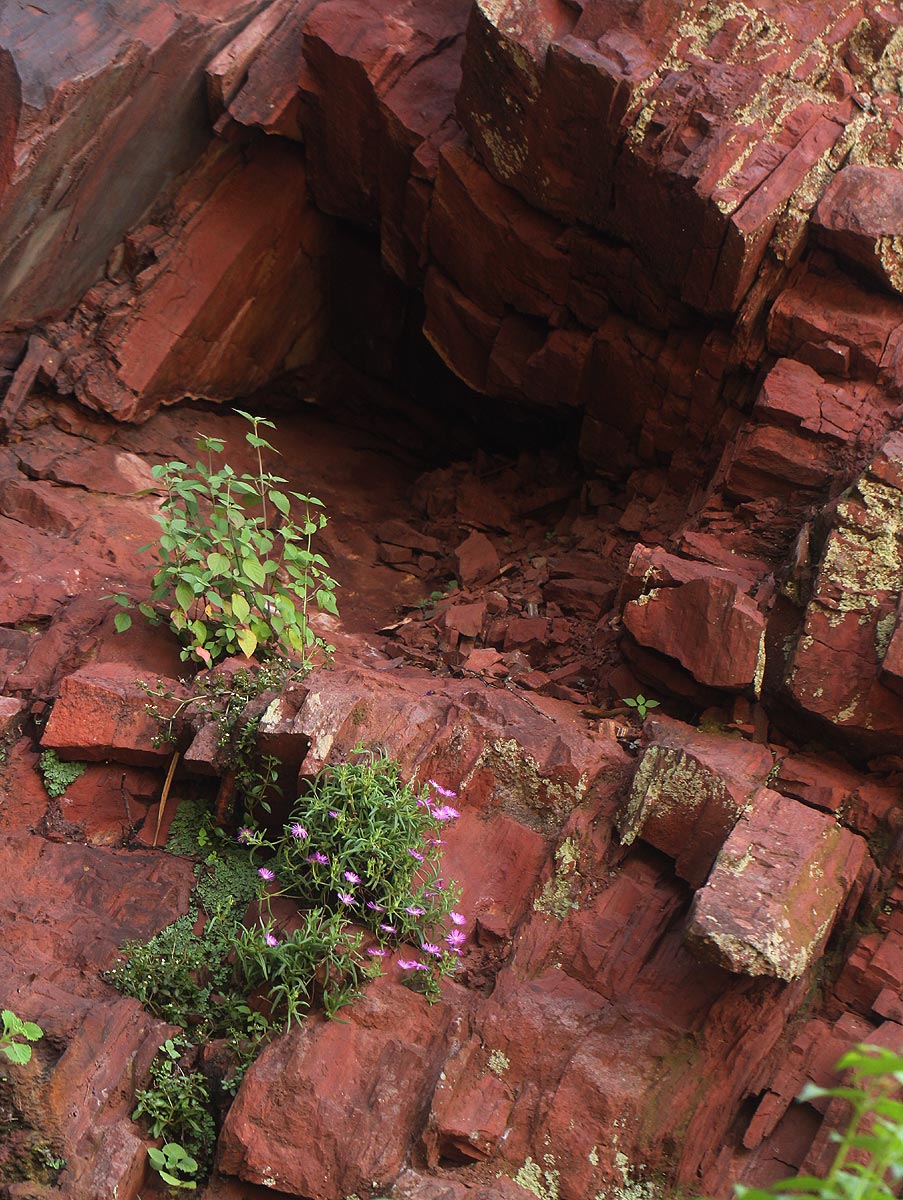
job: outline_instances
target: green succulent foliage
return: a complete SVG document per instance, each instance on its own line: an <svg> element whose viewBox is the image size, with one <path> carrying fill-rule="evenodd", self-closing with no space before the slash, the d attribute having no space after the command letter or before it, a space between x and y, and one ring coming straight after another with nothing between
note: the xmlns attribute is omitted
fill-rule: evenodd
<svg viewBox="0 0 903 1200"><path fill-rule="evenodd" d="M226 655L267 656L280 653L293 655L308 667L331 654L333 648L313 632L308 619L311 608L337 615L335 588L326 559L313 549L313 538L328 524L322 502L316 497L285 489L286 479L264 469L262 451L277 452L260 430L275 427L271 421L236 410L252 427L244 438L257 454L257 472L237 474L227 462L215 468L213 459L226 449L222 439L205 436L197 438L198 451L207 458L191 465L177 460L156 466L151 471L166 492L157 518L162 532L155 548L160 565L153 577L150 599L138 607L151 622L159 622L161 608L184 646L182 656L210 665ZM126 594L112 597L122 610L113 618L119 632L131 627L131 600Z"/></svg>
<svg viewBox="0 0 903 1200"><path fill-rule="evenodd" d="M891 1200L899 1195L903 1177L903 1058L888 1049L860 1044L837 1063L837 1071L850 1071L851 1082L845 1086L826 1088L808 1085L799 1096L800 1102L824 1098L845 1100L849 1106L849 1115L844 1130L831 1136L838 1146L835 1157L826 1177L802 1176L781 1180L765 1188L736 1187L737 1200Z"/></svg>
<svg viewBox="0 0 903 1200"><path fill-rule="evenodd" d="M40 756L39 765L45 789L51 798L57 798L63 795L69 786L87 770L87 764L79 762L61 762L53 750L46 750Z"/></svg>
<svg viewBox="0 0 903 1200"><path fill-rule="evenodd" d="M27 1064L33 1055L30 1043L34 1043L43 1037L43 1030L35 1023L21 1020L12 1010L4 1009L0 1014L3 1024L0 1034L0 1054L4 1055L10 1062L21 1065Z"/></svg>

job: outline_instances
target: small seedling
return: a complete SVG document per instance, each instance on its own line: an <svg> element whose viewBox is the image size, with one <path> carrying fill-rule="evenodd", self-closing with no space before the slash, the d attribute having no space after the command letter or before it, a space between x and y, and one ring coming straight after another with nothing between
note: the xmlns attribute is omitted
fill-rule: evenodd
<svg viewBox="0 0 903 1200"><path fill-rule="evenodd" d="M192 1178L198 1171L198 1162L178 1143L166 1143L160 1148L148 1148L148 1158L152 1167L170 1187L192 1190L197 1188L196 1180Z"/></svg>
<svg viewBox="0 0 903 1200"><path fill-rule="evenodd" d="M631 708L635 708L641 720L644 720L649 710L659 706L660 702L654 699L647 698L640 693L635 697L629 697L622 698L622 702Z"/></svg>
<svg viewBox="0 0 903 1200"><path fill-rule="evenodd" d="M1 1012L3 1027L0 1037L0 1052L11 1062L24 1065L30 1061L32 1054L31 1044L43 1037L43 1030L35 1023L22 1020L11 1011L6 1009Z"/></svg>

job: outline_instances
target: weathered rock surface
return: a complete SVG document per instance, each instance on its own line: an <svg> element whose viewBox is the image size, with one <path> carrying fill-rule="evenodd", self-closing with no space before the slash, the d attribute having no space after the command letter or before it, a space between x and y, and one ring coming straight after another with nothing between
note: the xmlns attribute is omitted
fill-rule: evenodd
<svg viewBox="0 0 903 1200"><path fill-rule="evenodd" d="M448 840L448 871L462 881L472 935L456 982L432 1012L393 980L378 985L344 1026L313 1024L272 1047L249 1076L227 1123L220 1163L256 1182L213 1181L208 1198L259 1196L269 1184L327 1200L376 1183L419 1200L638 1193L656 1173L692 1194L721 1194L737 1176L764 1182L823 1155L830 1112L791 1106L804 1081L831 1082L830 1065L851 1042L899 1035L903 947L898 841L903 663L899 404L903 387L899 248L901 12L899 4L729 6L509 0L315 0L181 5L119 5L116 21L72 3L3 16L0 130L0 373L9 443L0 455L0 679L13 738L0 793L9 885L0 938L11 962L11 1003L44 1022L63 1058L40 1060L60 1122L69 1097L84 1094L68 1149L72 1198L142 1195L143 1143L128 1120L133 1090L162 1031L95 978L119 938L150 933L184 905L188 869L123 845L151 841L164 762L133 680L177 676L178 653L166 630L113 635L108 593L147 588L147 562L136 549L156 534L149 462L190 455L197 413L152 414L188 394L228 401L295 370L283 395L330 402L352 378L357 422L409 446L413 432L371 403L401 380L432 396L435 443L420 463L398 466L309 419L288 422L284 472L342 512L326 539L343 586L339 665L268 709L260 740L306 777L366 739L459 792L462 816ZM503 411L542 413L542 440L566 432L581 469L550 468L550 447L417 473L461 442L448 397L468 401L482 431ZM56 699L43 742L93 764L57 807L49 806L34 770L35 732ZM831 924L871 918L874 896L884 897L873 931L827 962L817 1011L798 1019ZM321 357L329 341L379 377L382 392ZM623 700L643 691L679 720L639 723ZM238 421L206 413L204 429L238 442ZM216 773L221 763L199 735L191 766ZM44 399L51 382L100 414ZM858 757L856 766L819 751L812 735ZM69 885L78 871L104 880L86 893ZM478 400L428 358L420 332L438 356ZM862 839L884 852L878 877Z"/></svg>
<svg viewBox="0 0 903 1200"><path fill-rule="evenodd" d="M162 188L195 163L210 137L203 97L204 66L262 6L262 0L149 4L132 0L113 14L76 0L64 0L49 7L4 8L0 23L3 111L0 147L0 323L24 325L68 310L100 275L113 248L156 200Z"/></svg>
<svg viewBox="0 0 903 1200"><path fill-rule="evenodd" d="M833 527L826 540L800 638L788 664L786 679L794 699L808 711L823 718L839 731L875 745L877 734L883 744L899 748L903 716L903 698L885 685L880 666L894 635L903 576L903 543L900 524L903 511L903 436L895 432L883 443L878 454L844 500L837 505ZM893 679L893 656L889 676Z"/></svg>
<svg viewBox="0 0 903 1200"><path fill-rule="evenodd" d="M158 228L143 229L131 242L131 253L150 259L133 280L94 289L90 305L107 313L99 327L88 321L89 347L69 356L64 375L85 402L122 420L141 420L149 411L192 395L221 400L250 392L286 370L311 364L323 348L325 299L321 265L327 246L327 227L323 218L305 202L306 178L302 153L291 144L266 142L246 151L222 143L208 151L174 200L176 210L189 215L165 234ZM101 361L90 343L96 337L103 348ZM275 328L272 315L276 310L284 315Z"/></svg>
<svg viewBox="0 0 903 1200"><path fill-rule="evenodd" d="M631 845L638 837L675 859L675 871L695 887L701 886L731 830L752 803L756 790L763 786L775 765L770 750L736 737L701 734L674 721L649 718L643 730L648 743L638 763L625 806L617 821L622 844Z"/></svg>
<svg viewBox="0 0 903 1200"><path fill-rule="evenodd" d="M422 998L397 983L387 981L369 988L366 997L350 1011L345 1023L312 1021L264 1052L251 1071L229 1113L220 1141L219 1170L286 1192L312 1197L316 1200L334 1200L365 1188L386 1189L399 1174L410 1144L422 1125L425 1100L438 1080L445 1052L444 1042L453 1013L449 1001L427 1007Z"/></svg>
<svg viewBox="0 0 903 1200"><path fill-rule="evenodd" d="M838 826L830 816L805 808L764 788L757 793L750 808L740 818L719 853L708 881L696 896L688 923L688 940L694 950L730 970L751 975L766 975L787 981L799 978L817 957L827 939L838 912L862 865L865 853L865 841Z"/></svg>

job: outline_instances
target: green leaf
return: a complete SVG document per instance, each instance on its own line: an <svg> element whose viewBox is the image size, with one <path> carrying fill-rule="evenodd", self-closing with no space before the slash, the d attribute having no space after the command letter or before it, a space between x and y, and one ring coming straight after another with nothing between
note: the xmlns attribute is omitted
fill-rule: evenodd
<svg viewBox="0 0 903 1200"><path fill-rule="evenodd" d="M258 643L257 635L250 629L243 629L238 632L237 639L239 645L242 651L247 658L251 658L256 650Z"/></svg>
<svg viewBox="0 0 903 1200"><path fill-rule="evenodd" d="M212 552L207 555L206 562L209 569L214 575L223 575L229 573L231 565L230 561L224 554L217 552Z"/></svg>
<svg viewBox="0 0 903 1200"><path fill-rule="evenodd" d="M194 589L187 583L183 581L178 584L175 590L176 599L181 609L187 611L191 606L194 600Z"/></svg>
<svg viewBox="0 0 903 1200"><path fill-rule="evenodd" d="M240 622L246 622L250 615L250 606L244 596L236 592L231 598L233 616Z"/></svg>
<svg viewBox="0 0 903 1200"><path fill-rule="evenodd" d="M288 515L290 511L290 502L288 498L284 493L274 490L268 492L268 498L281 513Z"/></svg>
<svg viewBox="0 0 903 1200"><path fill-rule="evenodd" d="M23 1065L29 1062L32 1056L32 1052L31 1047L26 1044L16 1042L12 1042L4 1045L0 1045L0 1053L4 1054L9 1061L18 1064Z"/></svg>
<svg viewBox="0 0 903 1200"><path fill-rule="evenodd" d="M174 1187L189 1190L195 1190L197 1185L195 1180L181 1180L172 1175L165 1170L160 1169L158 1173L163 1181Z"/></svg>
<svg viewBox="0 0 903 1200"><path fill-rule="evenodd" d="M316 602L319 610L338 616L338 610L336 601L334 596L329 590L319 589L316 593Z"/></svg>
<svg viewBox="0 0 903 1200"><path fill-rule="evenodd" d="M257 558L246 557L242 559L242 570L246 576L259 586L262 586L265 582L266 575L263 567Z"/></svg>
<svg viewBox="0 0 903 1200"><path fill-rule="evenodd" d="M124 632L130 628L132 624L132 618L128 613L122 612L117 612L114 617L114 624L116 631L120 633Z"/></svg>

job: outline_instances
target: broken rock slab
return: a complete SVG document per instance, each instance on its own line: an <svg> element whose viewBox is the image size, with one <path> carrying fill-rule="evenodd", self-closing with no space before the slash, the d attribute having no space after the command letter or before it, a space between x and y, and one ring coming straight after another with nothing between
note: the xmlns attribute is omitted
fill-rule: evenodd
<svg viewBox="0 0 903 1200"><path fill-rule="evenodd" d="M818 957L831 931L835 919L866 857L866 841L838 825L833 818L764 788L758 792L749 810L741 816L718 856L706 885L697 893L689 917L686 942L701 957L735 973L776 978L787 982L799 978Z"/></svg>
<svg viewBox="0 0 903 1200"><path fill-rule="evenodd" d="M817 240L842 258L864 270L886 287L898 293L903 291L903 257L900 240L903 233L903 176L896 167L850 164L838 171L822 197L812 219Z"/></svg>
<svg viewBox="0 0 903 1200"><path fill-rule="evenodd" d="M0 21L0 91L4 99L0 129L0 322L21 325L66 311L101 273L106 259L125 232L139 220L167 184L192 165L210 139L204 95L204 64L264 6L264 0L165 0L153 5L127 0L111 9L81 0L63 0L50 6L5 6Z"/></svg>
<svg viewBox="0 0 903 1200"><path fill-rule="evenodd" d="M757 789L763 786L775 763L767 747L722 734L705 734L674 720L661 718L646 720L644 731L651 741L639 761L624 808L617 821L622 844L629 845L639 838L675 859L675 872L694 887L701 886L729 833L749 807Z"/></svg>
<svg viewBox="0 0 903 1200"><path fill-rule="evenodd" d="M761 687L765 665L765 619L756 602L731 580L720 576L717 568L698 563L699 576L677 586L654 588L624 606L623 625L640 645L675 659L704 686L739 690L751 688L758 694Z"/></svg>
<svg viewBox="0 0 903 1200"><path fill-rule="evenodd" d="M896 645L885 675L883 662L894 640L903 581L903 434L895 432L889 435L870 464L836 508L801 631L786 672L785 682L793 698L804 711L830 723L834 730L862 746L903 747L903 697L889 686L895 682Z"/></svg>
<svg viewBox="0 0 903 1200"><path fill-rule="evenodd" d="M63 680L59 695L40 741L44 748L57 750L64 758L98 761L112 760L132 765L161 765L172 759L173 745L160 736L165 731L160 720L147 711L149 704L155 704L164 718L174 712L178 701L151 700L138 679L136 670L127 663L99 663L85 667ZM162 681L174 693L179 693L180 685L173 680ZM161 681L154 680L151 686L158 686Z"/></svg>

